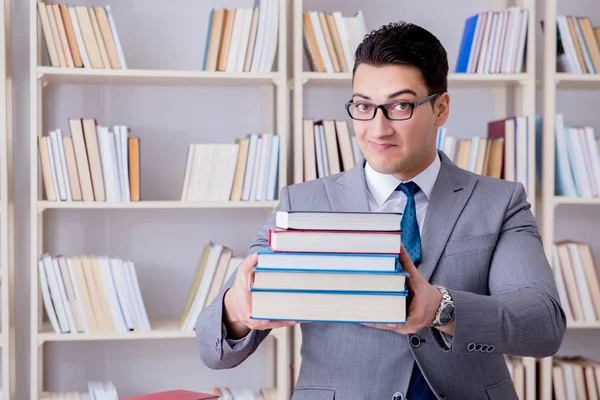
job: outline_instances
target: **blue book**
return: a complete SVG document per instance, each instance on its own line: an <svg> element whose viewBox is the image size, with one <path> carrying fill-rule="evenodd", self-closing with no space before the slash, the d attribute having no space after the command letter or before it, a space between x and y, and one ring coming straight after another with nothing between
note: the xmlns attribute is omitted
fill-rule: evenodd
<svg viewBox="0 0 600 400"><path fill-rule="evenodd" d="M474 48L475 40L475 35L477 24L479 18L479 14L470 17L466 20L460 45L458 58L455 71L457 73L469 73L468 69L469 61L471 54Z"/></svg>
<svg viewBox="0 0 600 400"><path fill-rule="evenodd" d="M251 288L252 302L251 319L281 320L303 322L373 323L382 324L402 324L406 323L408 291L388 292L322 291L318 290L280 290Z"/></svg>

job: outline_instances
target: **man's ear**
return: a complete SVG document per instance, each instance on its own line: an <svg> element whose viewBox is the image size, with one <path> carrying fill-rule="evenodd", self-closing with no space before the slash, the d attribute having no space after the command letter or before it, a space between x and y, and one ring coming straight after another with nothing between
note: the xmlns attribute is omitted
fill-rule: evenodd
<svg viewBox="0 0 600 400"><path fill-rule="evenodd" d="M449 93L445 92L439 95L435 104L435 110L436 126L443 126L446 122L449 116L450 98Z"/></svg>

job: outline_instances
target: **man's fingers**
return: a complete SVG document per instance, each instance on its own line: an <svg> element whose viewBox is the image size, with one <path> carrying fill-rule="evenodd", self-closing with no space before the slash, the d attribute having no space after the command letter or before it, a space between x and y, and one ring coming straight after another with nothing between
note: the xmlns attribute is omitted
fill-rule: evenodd
<svg viewBox="0 0 600 400"><path fill-rule="evenodd" d="M411 278L416 277L414 276L419 276L420 274L410 258L410 257L403 245L401 249L399 256L399 260L403 270L409 274Z"/></svg>
<svg viewBox="0 0 600 400"><path fill-rule="evenodd" d="M238 273L240 277L243 289L249 290L252 282L252 270L256 265L258 261L258 256L255 252L244 259L244 261L239 265L238 269Z"/></svg>

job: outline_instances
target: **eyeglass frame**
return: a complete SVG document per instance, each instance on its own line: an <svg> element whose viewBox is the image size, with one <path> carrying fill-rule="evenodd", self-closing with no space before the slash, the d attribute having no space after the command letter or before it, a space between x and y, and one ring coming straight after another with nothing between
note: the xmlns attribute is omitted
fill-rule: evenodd
<svg viewBox="0 0 600 400"><path fill-rule="evenodd" d="M415 108L430 101L439 95L443 94L445 92L437 92L422 99L412 102L400 101L396 101L388 102L381 104L376 104L368 102L361 101L357 102L352 101L345 103L345 108L351 119L359 121L369 121L374 119L377 114L378 109L382 108L381 109L386 119L394 121L401 121L411 119ZM386 109L384 107L391 104L406 104L411 106L411 110L410 115L406 118L398 119L390 118ZM368 119L364 119L354 118L349 110L350 106L356 104L366 104L375 107L372 117Z"/></svg>

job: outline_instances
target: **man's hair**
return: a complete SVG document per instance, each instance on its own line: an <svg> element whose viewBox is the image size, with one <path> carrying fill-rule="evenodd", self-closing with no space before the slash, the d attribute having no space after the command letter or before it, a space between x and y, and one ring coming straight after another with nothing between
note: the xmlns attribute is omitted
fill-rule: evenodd
<svg viewBox="0 0 600 400"><path fill-rule="evenodd" d="M378 67L379 66L399 64L411 65L420 70L430 94L447 91L448 60L446 50L435 36L427 30L417 25L401 21L387 24L367 34L357 48L355 55L355 62L353 70L353 79L359 64L365 64Z"/></svg>

